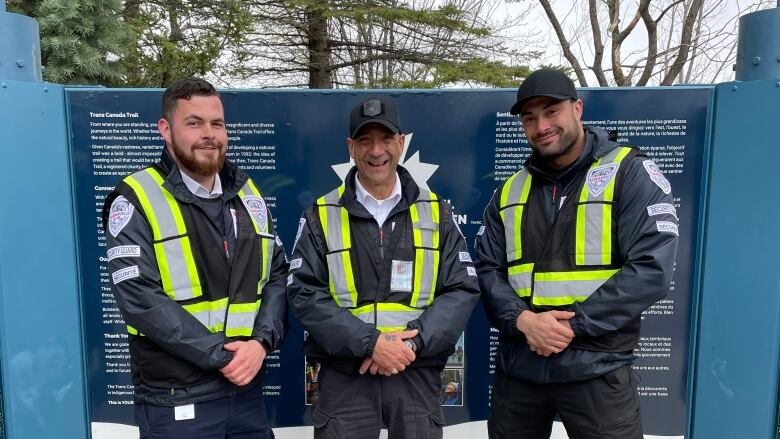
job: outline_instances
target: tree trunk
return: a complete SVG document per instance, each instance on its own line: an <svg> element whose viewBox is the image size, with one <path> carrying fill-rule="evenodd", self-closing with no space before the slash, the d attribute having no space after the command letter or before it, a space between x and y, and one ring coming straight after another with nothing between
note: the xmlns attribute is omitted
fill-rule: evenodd
<svg viewBox="0 0 780 439"><path fill-rule="evenodd" d="M328 3L324 0L317 0L307 6L307 31L309 58L308 68L309 80L309 88L316 89L329 88L333 88L333 85L330 74L330 54L328 44L328 24L324 13Z"/></svg>

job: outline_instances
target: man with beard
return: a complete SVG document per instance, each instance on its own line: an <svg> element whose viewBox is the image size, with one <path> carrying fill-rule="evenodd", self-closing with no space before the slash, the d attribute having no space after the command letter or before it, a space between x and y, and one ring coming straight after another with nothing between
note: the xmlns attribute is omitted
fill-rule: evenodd
<svg viewBox="0 0 780 439"><path fill-rule="evenodd" d="M511 114L519 115L533 153L523 168L498 187L486 209L483 224L476 239L477 269L485 307L493 324L501 333L488 429L490 438L549 438L554 417L558 414L571 438L642 438L639 404L632 368L633 350L638 343L641 313L667 294L672 277L678 238L677 218L669 183L655 164L636 149L621 146L609 140L606 130L582 125L583 106L572 81L561 72L541 69L528 77L520 86Z"/></svg>
<svg viewBox="0 0 780 439"><path fill-rule="evenodd" d="M354 107L349 118L348 151L355 164L343 184L316 200L301 219L291 262L287 293L292 310L309 334L304 344L304 353L322 364L319 375L319 398L312 408L315 439L378 438L383 427L388 429L390 439L441 438L443 421L439 397L442 370L466 324L479 295L476 273L464 240L454 221L451 205L426 188L419 187L408 171L398 164L406 142L395 105L389 99L369 98Z"/></svg>
<svg viewBox="0 0 780 439"><path fill-rule="evenodd" d="M124 178L106 200L103 216L114 297L127 325L132 363L132 377L135 388L135 416L142 438L273 438L266 416L262 393L262 365L267 354L278 348L286 332L287 320L285 289L286 263L281 241L277 238L269 211L256 184L240 169L225 159L227 136L221 99L211 83L190 77L172 84L162 95L162 116L157 126L166 144L158 163Z"/></svg>

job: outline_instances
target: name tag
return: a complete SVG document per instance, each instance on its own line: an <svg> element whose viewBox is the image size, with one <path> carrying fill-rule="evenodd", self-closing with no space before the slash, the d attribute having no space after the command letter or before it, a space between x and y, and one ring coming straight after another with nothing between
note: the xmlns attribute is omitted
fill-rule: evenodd
<svg viewBox="0 0 780 439"><path fill-rule="evenodd" d="M391 291L406 292L411 292L412 288L413 264L411 261L406 261L392 260L391 277L391 283L390 287Z"/></svg>

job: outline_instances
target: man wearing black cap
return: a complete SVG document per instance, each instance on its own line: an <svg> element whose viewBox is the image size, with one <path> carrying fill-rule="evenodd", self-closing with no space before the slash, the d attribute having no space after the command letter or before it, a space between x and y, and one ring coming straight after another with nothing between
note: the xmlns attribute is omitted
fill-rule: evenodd
<svg viewBox="0 0 780 439"><path fill-rule="evenodd" d="M307 356L320 361L320 397L311 410L316 439L377 438L382 427L389 429L389 438L442 438L443 417L439 400L441 372L460 335L479 296L476 274L464 241L453 221L451 206L429 190L420 187L398 162L405 145L396 106L388 99L370 98L354 107L350 116L348 151L355 164L342 185L318 199L302 216L290 266L287 293L294 313L309 334L303 348Z"/></svg>
<svg viewBox="0 0 780 439"><path fill-rule="evenodd" d="M494 326L501 332L488 430L491 438L548 438L557 413L571 438L642 438L638 396L635 389L636 373L632 371L633 351L638 342L641 313L669 292L678 240L677 218L669 183L653 162L636 150L610 141L604 129L582 126L583 105L571 80L559 71L543 70L531 74L520 86L511 113L520 116L527 139L534 152L522 169L499 186L485 212L483 226L476 239L477 265L484 304Z"/></svg>

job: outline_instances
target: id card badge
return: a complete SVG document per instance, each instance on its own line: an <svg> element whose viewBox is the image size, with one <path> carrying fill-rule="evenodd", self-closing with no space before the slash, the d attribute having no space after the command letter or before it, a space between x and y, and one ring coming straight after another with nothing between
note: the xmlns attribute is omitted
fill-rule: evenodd
<svg viewBox="0 0 780 439"><path fill-rule="evenodd" d="M391 277L391 281L390 290L400 292L412 292L413 262L409 261L392 260Z"/></svg>
<svg viewBox="0 0 780 439"><path fill-rule="evenodd" d="M175 422L176 421L195 419L195 407L193 403L188 405L174 407Z"/></svg>

